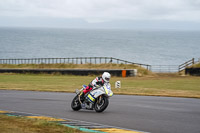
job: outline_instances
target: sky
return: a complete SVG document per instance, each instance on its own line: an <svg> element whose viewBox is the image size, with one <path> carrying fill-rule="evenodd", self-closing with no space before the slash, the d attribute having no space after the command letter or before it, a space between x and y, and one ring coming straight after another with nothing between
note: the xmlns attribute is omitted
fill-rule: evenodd
<svg viewBox="0 0 200 133"><path fill-rule="evenodd" d="M3 27L17 26L38 27L52 27L93 28L148 28L181 29L200 29L200 0L0 0L0 26Z"/></svg>

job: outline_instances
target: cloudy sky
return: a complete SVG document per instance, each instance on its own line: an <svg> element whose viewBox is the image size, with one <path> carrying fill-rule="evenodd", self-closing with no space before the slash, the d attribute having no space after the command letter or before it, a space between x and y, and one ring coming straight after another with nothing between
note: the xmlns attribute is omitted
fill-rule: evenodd
<svg viewBox="0 0 200 133"><path fill-rule="evenodd" d="M0 0L0 26L36 26L71 27L91 27L89 26L97 27L108 27L110 26L123 28L136 27L157 27L164 27L173 28L178 26L181 28L193 29L198 28L200 29L200 0Z"/></svg>

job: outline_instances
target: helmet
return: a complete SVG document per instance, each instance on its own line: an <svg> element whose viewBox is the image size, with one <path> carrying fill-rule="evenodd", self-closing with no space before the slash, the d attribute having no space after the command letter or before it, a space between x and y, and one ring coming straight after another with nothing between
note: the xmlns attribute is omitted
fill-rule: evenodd
<svg viewBox="0 0 200 133"><path fill-rule="evenodd" d="M111 77L110 73L106 72L105 71L102 75L102 77L105 82L109 82L109 81Z"/></svg>

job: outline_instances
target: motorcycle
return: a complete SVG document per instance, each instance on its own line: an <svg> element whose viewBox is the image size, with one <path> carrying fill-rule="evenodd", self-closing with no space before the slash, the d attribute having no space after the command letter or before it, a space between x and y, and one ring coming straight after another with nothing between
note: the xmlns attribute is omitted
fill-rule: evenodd
<svg viewBox="0 0 200 133"><path fill-rule="evenodd" d="M71 108L75 111L77 111L81 109L94 110L97 112L103 112L107 107L109 103L109 102L108 98L113 96L113 92L112 92L110 83L109 83L102 86L97 86L95 87L89 92L84 95L84 98L81 98L80 94L84 92L82 91L88 86L84 85L83 84L83 88L79 90L77 88L76 93L76 95L72 101L71 106Z"/></svg>

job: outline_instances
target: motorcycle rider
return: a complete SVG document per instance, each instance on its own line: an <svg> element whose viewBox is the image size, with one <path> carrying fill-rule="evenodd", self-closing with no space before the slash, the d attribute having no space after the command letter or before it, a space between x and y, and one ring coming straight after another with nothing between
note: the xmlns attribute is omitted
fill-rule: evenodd
<svg viewBox="0 0 200 133"><path fill-rule="evenodd" d="M106 72L104 72L101 77L97 77L91 82L89 84L83 91L80 95L82 100L83 98L84 100L84 95L90 91L95 87L102 86L106 83L109 83L109 81L111 77L110 73Z"/></svg>

